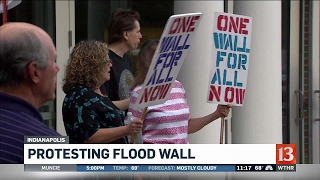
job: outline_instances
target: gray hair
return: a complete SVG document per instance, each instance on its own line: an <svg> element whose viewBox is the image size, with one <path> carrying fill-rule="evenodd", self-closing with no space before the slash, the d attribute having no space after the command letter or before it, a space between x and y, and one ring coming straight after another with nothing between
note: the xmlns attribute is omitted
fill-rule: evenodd
<svg viewBox="0 0 320 180"><path fill-rule="evenodd" d="M15 87L27 79L27 71L26 67L32 62L34 61L38 64L40 68L46 68L47 64L47 61L49 57L49 51L47 47L41 40L37 34L32 30L24 30L9 37L0 37L0 86L11 86Z"/></svg>

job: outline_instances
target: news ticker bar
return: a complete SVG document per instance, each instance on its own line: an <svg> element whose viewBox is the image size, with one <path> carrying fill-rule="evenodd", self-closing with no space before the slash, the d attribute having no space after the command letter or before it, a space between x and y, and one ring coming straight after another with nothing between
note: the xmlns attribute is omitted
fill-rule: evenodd
<svg viewBox="0 0 320 180"><path fill-rule="evenodd" d="M119 164L111 165L90 165L60 164L62 165L56 164L52 165L44 164L24 164L24 171L42 172L45 171L58 171L81 172L257 172L261 171L266 172L296 172L296 164L290 165L268 164L239 164L227 165L223 164L219 165L215 164L192 164L188 165L182 164L175 164L177 165L169 164L164 165L158 164L150 164L128 165L117 165Z"/></svg>

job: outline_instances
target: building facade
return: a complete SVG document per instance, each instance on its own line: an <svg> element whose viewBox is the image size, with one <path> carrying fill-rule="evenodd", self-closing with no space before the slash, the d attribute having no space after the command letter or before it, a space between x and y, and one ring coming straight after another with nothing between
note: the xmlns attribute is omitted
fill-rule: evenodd
<svg viewBox="0 0 320 180"><path fill-rule="evenodd" d="M55 101L47 102L40 110L48 126L65 135L61 112L64 95L61 86L65 64L74 45L81 40L92 39L107 41L106 25L110 14L117 8L129 8L139 11L141 18L141 32L143 36L140 44L149 39L159 39L168 17L173 14L197 12L203 12L203 17L198 30L195 35L192 48L190 50L178 76L178 80L182 82L186 90L192 118L205 115L213 111L217 105L206 103L206 97L211 61L213 18L214 12L225 12L249 16L253 17L253 29L248 79L245 101L243 107L234 107L230 116L225 119L225 143L271 144L278 143L291 143L296 144L298 157L297 163L319 163L320 109L319 77L320 73L319 56L319 50L320 41L319 34L320 8L319 1L306 0L296 1L234 1L230 0L198 1L182 1L178 0L154 1L132 0L122 1L112 0L108 1L92 0L53 0L41 1L33 0L31 1L23 1L16 7L8 11L8 22L19 21L32 23L45 29L54 40L56 45L58 56L57 62L61 69L57 78L57 97ZM195 134L189 135L190 143L219 143L220 129L220 120L217 120ZM139 49L129 52L134 62Z"/></svg>

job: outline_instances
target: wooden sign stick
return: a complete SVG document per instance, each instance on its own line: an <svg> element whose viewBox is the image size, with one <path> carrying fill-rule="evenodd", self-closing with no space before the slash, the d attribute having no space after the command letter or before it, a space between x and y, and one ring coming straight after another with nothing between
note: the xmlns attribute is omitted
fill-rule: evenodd
<svg viewBox="0 0 320 180"><path fill-rule="evenodd" d="M223 144L223 141L224 137L223 139L224 133L224 121L225 123L224 118L221 118L221 123L220 136L220 144Z"/></svg>
<svg viewBox="0 0 320 180"><path fill-rule="evenodd" d="M7 4L7 0L2 0L3 9L2 18L2 22L3 24L7 23L7 17L8 13L7 10L8 12L7 7L8 9Z"/></svg>
<svg viewBox="0 0 320 180"><path fill-rule="evenodd" d="M145 107L141 115L141 116L140 118L143 122L148 108L148 107ZM132 136L130 144L133 144L135 141L137 137L137 134L136 134L132 135Z"/></svg>

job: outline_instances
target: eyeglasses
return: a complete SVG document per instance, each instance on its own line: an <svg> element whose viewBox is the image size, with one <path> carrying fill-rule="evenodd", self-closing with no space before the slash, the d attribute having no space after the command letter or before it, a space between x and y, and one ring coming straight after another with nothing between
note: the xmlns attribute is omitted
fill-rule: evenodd
<svg viewBox="0 0 320 180"><path fill-rule="evenodd" d="M106 59L107 63L107 65L108 65L112 64L112 60L110 59Z"/></svg>

